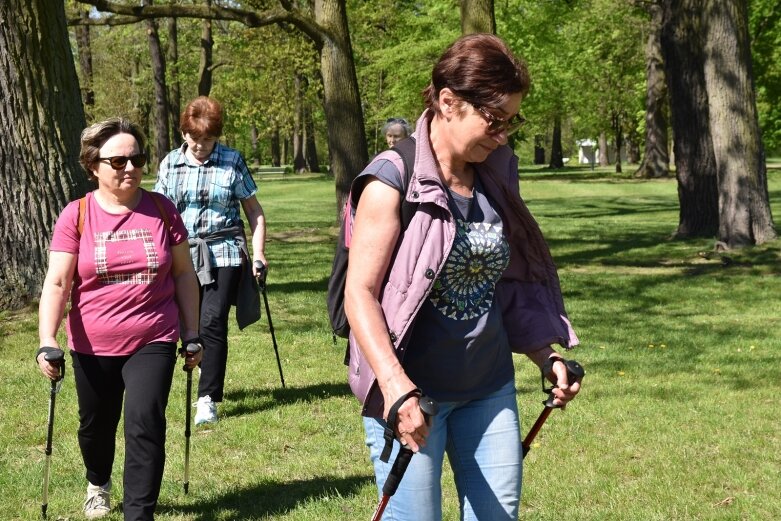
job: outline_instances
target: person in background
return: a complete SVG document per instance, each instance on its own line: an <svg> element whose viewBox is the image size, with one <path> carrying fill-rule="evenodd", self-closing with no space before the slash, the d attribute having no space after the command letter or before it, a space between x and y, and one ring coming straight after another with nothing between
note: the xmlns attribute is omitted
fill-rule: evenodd
<svg viewBox="0 0 781 521"><path fill-rule="evenodd" d="M198 342L198 284L190 258L185 228L173 204L163 197L140 189L145 162L143 133L127 119L113 118L91 125L82 132L80 161L98 187L82 200L69 203L56 221L50 246L49 263L39 303L39 325L40 347L35 357L41 372L50 379L57 379L59 368L44 359L47 353L60 348L56 336L69 298L67 333L79 405L78 439L88 482L84 513L89 520L104 517L110 513L111 474L115 454L116 434L124 402L125 447L123 512L125 521L152 521L160 490L165 461L166 411L181 330L185 343ZM186 358L185 366L192 369L200 361L201 353Z"/></svg>
<svg viewBox="0 0 781 521"><path fill-rule="evenodd" d="M411 134L412 130L408 122L403 118L388 118L382 129L382 132L386 139L388 148L392 148L399 141L407 137Z"/></svg>
<svg viewBox="0 0 781 521"><path fill-rule="evenodd" d="M519 194L517 159L506 140L525 122L518 111L530 84L527 68L497 36L476 33L457 40L445 51L433 69L431 83L423 92L426 108L416 123L414 170L406 187L403 161L395 151L381 152L352 183L353 229L345 290L345 311L351 327L348 379L354 393L362 404L366 440L380 493L401 445L416 452L385 512L384 521L438 521L442 519L441 480L444 455L448 454L460 503L462 520L518 520L521 490L522 454L512 352L524 353L556 384L554 405L564 405L579 393L580 382L568 382L565 363L551 345L555 343L569 348L579 343L564 310L558 278L546 243ZM422 393L439 403L439 411L428 423L418 405ZM403 196L418 207L405 231L401 229L400 207ZM390 429L391 458L383 459L385 429ZM400 404L395 425L387 424L390 407Z"/></svg>
<svg viewBox="0 0 781 521"><path fill-rule="evenodd" d="M161 161L154 190L169 198L180 213L190 237L190 252L200 284L200 336L204 345L204 353L200 368L197 408L194 421L197 426L218 421L217 404L223 401L228 353L228 320L231 304L237 305L236 317L240 330L260 318L258 289L254 276L261 275L252 264L253 259L269 267L265 254L266 218L256 196L257 188L244 159L239 152L217 142L223 130L223 109L219 102L203 95L190 101L181 115L180 126L184 141L181 147L172 151ZM240 214L243 208L251 230L251 259Z"/></svg>

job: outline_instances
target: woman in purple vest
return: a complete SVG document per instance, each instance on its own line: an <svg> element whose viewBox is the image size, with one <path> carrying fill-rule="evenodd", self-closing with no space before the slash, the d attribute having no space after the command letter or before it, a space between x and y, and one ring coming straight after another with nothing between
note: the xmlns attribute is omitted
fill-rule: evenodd
<svg viewBox="0 0 781 521"><path fill-rule="evenodd" d="M548 379L556 383L554 404L564 405L578 394L580 382L567 382L566 368L551 344L570 348L579 343L565 313L555 266L537 225L519 195L517 159L507 144L508 136L521 127L520 104L530 85L527 68L496 35L478 34L461 37L448 48L433 69L431 84L423 91L426 108L416 124L414 167L407 187L399 154L389 150L378 155L353 183L351 205L355 209L344 308L351 326L349 377L353 391L362 403L366 438L380 491L401 444L416 452L382 519L436 521L441 519L441 477L444 454L448 454L457 487L463 519L517 520L521 489L522 455L512 352L526 354L540 369L553 357ZM382 462L386 421L390 408L412 392L398 410L392 457ZM427 423L420 409L415 389L439 402L439 412ZM418 207L407 229L402 230L400 214L402 196Z"/></svg>

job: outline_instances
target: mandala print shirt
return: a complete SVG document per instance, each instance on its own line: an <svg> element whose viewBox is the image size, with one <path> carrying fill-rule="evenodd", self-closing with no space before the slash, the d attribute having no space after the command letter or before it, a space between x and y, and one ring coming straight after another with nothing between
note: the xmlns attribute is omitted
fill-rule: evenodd
<svg viewBox="0 0 781 521"><path fill-rule="evenodd" d="M450 194L449 206L456 224L456 237L450 253L429 297L418 314L412 330L404 363L405 370L415 384L434 399L442 401L457 401L477 398L497 390L514 377L511 352L503 326L501 313L494 297L496 284L509 263L509 246L503 233L502 220L484 191L477 175L472 197ZM403 192L401 177L391 161L376 164L376 170L367 173Z"/></svg>

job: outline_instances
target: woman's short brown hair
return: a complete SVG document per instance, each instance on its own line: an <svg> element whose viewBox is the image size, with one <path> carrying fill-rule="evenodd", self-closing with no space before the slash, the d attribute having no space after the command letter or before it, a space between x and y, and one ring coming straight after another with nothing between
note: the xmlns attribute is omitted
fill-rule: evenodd
<svg viewBox="0 0 781 521"><path fill-rule="evenodd" d="M204 96L199 96L188 103L180 118L180 129L183 134L189 134L194 137L199 138L205 136L209 136L217 138L221 135L223 127L223 112L221 104L217 101L211 98Z"/></svg>
<svg viewBox="0 0 781 521"><path fill-rule="evenodd" d="M431 83L424 89L423 94L426 106L436 112L440 111L438 100L440 91L447 87L457 96L472 104L487 107L498 107L504 103L509 96L516 93L527 94L530 86L530 77L525 63L514 55L505 42L495 35L484 33L478 33L460 37L446 49L433 69Z"/></svg>
<svg viewBox="0 0 781 521"><path fill-rule="evenodd" d="M95 164L99 161L100 153L100 148L112 137L118 134L126 133L134 136L138 144L139 150L142 154L145 149L145 138L143 133L139 127L126 118L120 117L114 117L103 121L97 122L84 129L81 134L80 143L81 145L79 159L81 164L85 169L89 178L94 181L95 177L92 171Z"/></svg>

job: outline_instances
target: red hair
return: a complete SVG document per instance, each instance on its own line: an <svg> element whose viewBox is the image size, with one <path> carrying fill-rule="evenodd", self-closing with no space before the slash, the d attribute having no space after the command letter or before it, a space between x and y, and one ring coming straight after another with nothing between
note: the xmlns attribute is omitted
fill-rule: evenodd
<svg viewBox="0 0 781 521"><path fill-rule="evenodd" d="M199 96L191 101L182 113L180 119L180 128L183 134L189 134L195 138L199 138L205 136L211 136L216 138L221 135L223 126L223 112L221 104L217 101L211 98L204 96Z"/></svg>

